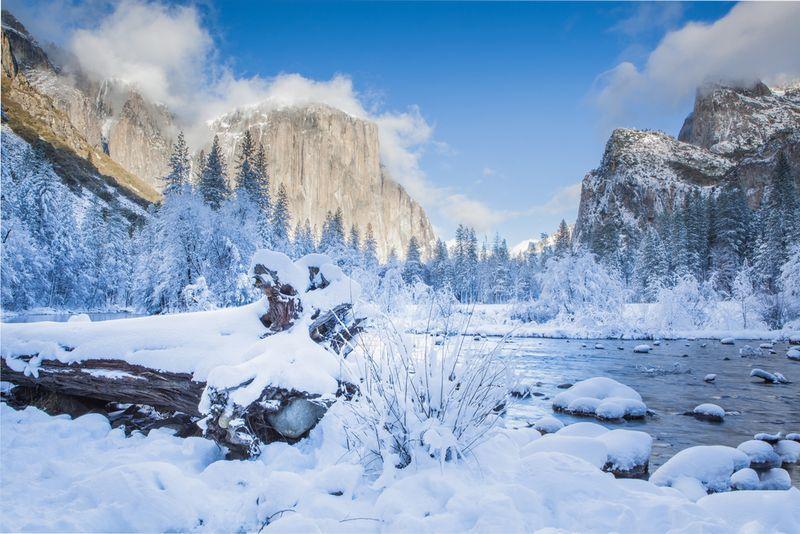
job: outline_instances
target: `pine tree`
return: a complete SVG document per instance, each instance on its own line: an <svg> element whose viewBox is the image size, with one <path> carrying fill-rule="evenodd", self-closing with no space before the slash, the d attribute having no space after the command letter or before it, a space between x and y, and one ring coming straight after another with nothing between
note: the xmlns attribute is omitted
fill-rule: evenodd
<svg viewBox="0 0 800 534"><path fill-rule="evenodd" d="M288 202L288 197L284 185L280 184L277 197L272 211L271 224L271 245L276 251L289 252L289 230L290 218Z"/></svg>
<svg viewBox="0 0 800 534"><path fill-rule="evenodd" d="M374 268L378 265L377 248L377 244L374 235L371 223L368 223L363 246L363 255L365 268L369 270Z"/></svg>
<svg viewBox="0 0 800 534"><path fill-rule="evenodd" d="M299 220L295 228L294 239L294 253L297 258L314 252L315 250L314 239L310 223L307 218L302 226Z"/></svg>
<svg viewBox="0 0 800 534"><path fill-rule="evenodd" d="M190 163L188 149L185 141L183 132L181 131L178 136L169 160L170 172L164 179L165 184L164 195L176 194L185 187L190 185Z"/></svg>
<svg viewBox="0 0 800 534"><path fill-rule="evenodd" d="M206 203L214 209L218 209L229 195L225 166L217 135L215 136L200 177L199 189Z"/></svg>
<svg viewBox="0 0 800 534"><path fill-rule="evenodd" d="M654 228L650 228L645 234L639 247L635 269L635 274L639 294L644 301L649 302L654 301L659 290L668 284L669 266L666 248L659 234Z"/></svg>
<svg viewBox="0 0 800 534"><path fill-rule="evenodd" d="M259 181L258 169L255 164L255 151L250 131L246 130L242 138L241 149L239 160L236 171L236 189L237 195L242 196L247 195L249 200L256 205L261 194L261 185Z"/></svg>
<svg viewBox="0 0 800 534"><path fill-rule="evenodd" d="M428 268L431 285L438 290L452 285L449 255L447 247L441 239L437 239L434 249L432 258Z"/></svg>
<svg viewBox="0 0 800 534"><path fill-rule="evenodd" d="M415 236L412 236L409 241L407 249L405 262L403 272L403 278L406 283L409 284L419 281L425 282L425 271L422 262L419 244Z"/></svg>
<svg viewBox="0 0 800 534"><path fill-rule="evenodd" d="M571 245L571 240L569 228L566 222L562 218L555 236L555 254L561 256L565 255L570 251Z"/></svg>
<svg viewBox="0 0 800 534"><path fill-rule="evenodd" d="M759 211L760 233L757 243L755 255L755 267L761 282L772 296L777 293L781 266L788 260L790 247L800 240L800 221L797 221L797 192L788 162L784 154L780 153L774 170L772 174ZM775 309L774 314L780 313Z"/></svg>

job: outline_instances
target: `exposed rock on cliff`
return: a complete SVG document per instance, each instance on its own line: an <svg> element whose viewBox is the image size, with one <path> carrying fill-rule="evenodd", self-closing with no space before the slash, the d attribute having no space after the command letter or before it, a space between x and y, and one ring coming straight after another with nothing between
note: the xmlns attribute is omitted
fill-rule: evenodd
<svg viewBox="0 0 800 534"><path fill-rule="evenodd" d="M584 177L576 229L579 240L588 237L595 226L605 224L614 218L629 230L641 229L660 213L682 203L687 194L698 190L703 195L713 194L726 184L736 184L743 188L752 206L758 205L778 152L783 151L794 169L800 168L800 89L794 87L772 90L761 82L745 89L717 85L699 89L692 114L686 120L677 139L661 132L620 129L614 131L607 144L600 166Z"/></svg>
<svg viewBox="0 0 800 534"><path fill-rule="evenodd" d="M272 190L283 184L287 190L293 222L308 220L320 230L327 213L342 207L347 225L354 224L363 232L370 223L380 247L379 252L385 256L393 246L401 255L413 235L427 248L434 239L433 230L422 208L390 177L380 161L380 148L377 126L371 122L356 118L324 105L275 109L261 107L239 110L225 115L214 122L210 128L218 136L229 166L236 162L243 133L248 129L255 141L263 144L267 155Z"/></svg>
<svg viewBox="0 0 800 534"><path fill-rule="evenodd" d="M15 20L3 12L2 51L2 101L3 123L7 125L24 141L44 154L53 165L60 178L79 196L89 192L112 206L119 206L129 217L137 215L138 209L130 210L135 205L144 206L160 197L157 191L123 168L101 151L92 146L73 125L68 116L56 107L50 97L42 93L29 82L21 67L25 62L34 60L42 64L42 56L37 54L38 46Z"/></svg>

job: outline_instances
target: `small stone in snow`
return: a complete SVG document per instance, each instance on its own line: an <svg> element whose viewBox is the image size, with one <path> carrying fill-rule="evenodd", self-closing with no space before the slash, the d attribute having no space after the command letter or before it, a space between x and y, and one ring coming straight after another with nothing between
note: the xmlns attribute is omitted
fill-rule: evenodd
<svg viewBox="0 0 800 534"><path fill-rule="evenodd" d="M651 349L650 345L644 344L640 344L642 345L637 345L633 350L634 353L649 353Z"/></svg>
<svg viewBox="0 0 800 534"><path fill-rule="evenodd" d="M716 374L708 374L704 377L704 381L709 383L715 381L716 377Z"/></svg>
<svg viewBox="0 0 800 534"><path fill-rule="evenodd" d="M559 389L569 389L574 384L568 383L563 383L556 386Z"/></svg>

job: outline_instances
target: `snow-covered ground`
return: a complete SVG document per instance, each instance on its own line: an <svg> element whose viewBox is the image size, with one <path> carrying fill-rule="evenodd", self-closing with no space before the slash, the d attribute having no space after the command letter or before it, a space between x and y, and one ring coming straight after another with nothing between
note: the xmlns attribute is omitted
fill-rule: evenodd
<svg viewBox="0 0 800 534"><path fill-rule="evenodd" d="M725 338L765 340L786 339L800 332L800 325L787 325L783 330L771 330L760 324L750 328L742 328L733 302L717 302L706 324L702 329L676 320L669 323L655 304L640 303L624 304L622 313L610 320L605 316L603 321L592 321L590 317L572 322L567 322L556 319L545 323L525 322L515 318L517 305L513 304L455 305L457 320L451 317L450 324L456 326L455 332L471 335L527 337L595 339L611 338L618 339L668 339L697 338L720 339ZM425 331L428 326L430 304L413 305L409 303L396 312L397 322L412 330Z"/></svg>
<svg viewBox="0 0 800 534"><path fill-rule="evenodd" d="M572 531L664 532L672 529L687 532L796 532L800 523L800 491L742 491L713 494L693 502L677 489L656 486L647 481L617 479L576 455L536 449L530 445L542 439L534 429L496 430L466 462L418 464L403 470L392 470L378 480L347 452L340 418L348 416L334 407L305 441L293 446L278 442L265 447L260 458L252 461L226 461L215 443L201 438L179 439L163 429L126 438L121 430L111 430L106 418L92 414L71 421L67 416L51 417L32 407L18 412L2 404L0 408L2 468L0 475L0 531L257 531L266 525L266 530L303 532L370 531L475 531L517 532L556 528Z"/></svg>

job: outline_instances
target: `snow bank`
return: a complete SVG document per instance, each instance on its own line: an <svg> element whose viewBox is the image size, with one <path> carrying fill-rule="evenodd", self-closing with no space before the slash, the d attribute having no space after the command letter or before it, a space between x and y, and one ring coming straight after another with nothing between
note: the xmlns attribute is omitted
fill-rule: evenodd
<svg viewBox="0 0 800 534"><path fill-rule="evenodd" d="M637 303L624 304L622 312L608 317L603 321L589 320L570 321L559 318L544 322L526 322L519 319L519 306L514 304L500 304L454 305L453 309L458 318L451 321L451 325L467 326L461 330L451 332L465 335L532 337L590 339L682 339L693 338L720 339L724 338L758 340L788 339L797 329L788 326L783 330L771 330L764 325L756 324L748 328L742 328L739 311L729 302L713 303L707 324L701 327L690 324L676 324L672 321L663 321L663 314L655 304ZM423 332L428 328L428 304L408 304L399 307L392 315L399 326L410 331Z"/></svg>
<svg viewBox="0 0 800 534"><path fill-rule="evenodd" d="M726 517L732 531L771 532L795 532L800 522L800 491L793 489L787 492L760 492L756 491L721 493L710 495L699 500L696 504L704 511L720 516Z"/></svg>
<svg viewBox="0 0 800 534"><path fill-rule="evenodd" d="M437 462L395 472L378 480L348 454L342 421L347 412L335 404L306 440L295 446L275 442L264 447L261 457L251 461L225 461L215 443L201 438L179 439L164 429L126 438L121 430L111 430L106 419L95 414L76 419L51 417L34 408L16 412L0 402L0 443L3 453L0 526L1 531L199 531L222 532L289 531L420 531L453 532L476 531L528 532L540 530L639 532L694 531L727 532L746 526L753 531L793 531L800 522L800 492L740 492L706 497L694 504L672 489L660 488L642 480L618 480L582 459L556 452L521 454L531 439L530 430L500 430L475 451L475 464Z"/></svg>
<svg viewBox="0 0 800 534"><path fill-rule="evenodd" d="M251 265L262 264L276 273L281 283L288 283L296 289L303 306L303 313L293 329L263 338L265 330L259 319L268 306L265 300L241 307L209 311L96 322L36 323L2 324L0 354L11 367L36 373L36 366L43 359L54 359L67 363L106 358L118 359L164 371L190 373L196 381L205 381L218 389L238 386L250 381L249 385L234 392L234 401L243 405L256 399L267 384L300 391L327 394L335 392L340 369L339 358L311 340L307 332L312 316L319 309L331 309L339 304L352 302L359 297L360 288L323 254L312 254L293 262L284 254L260 249L255 254ZM14 357L35 354L39 355L26 364ZM309 266L318 271L312 280L309 275Z"/></svg>
<svg viewBox="0 0 800 534"><path fill-rule="evenodd" d="M548 434L528 444L522 449L521 454L526 455L538 452L556 452L576 457L586 461L599 468L619 474L644 473L649 462L652 448L652 437L644 432L621 429L610 430L595 423L581 422L565 426L553 434Z"/></svg>
<svg viewBox="0 0 800 534"><path fill-rule="evenodd" d="M555 396L552 403L554 409L570 413L584 415L592 415L601 419L639 418L646 415L646 406L642 401L641 396L633 389L612 379L605 377L595 377L577 383L565 391Z"/></svg>
<svg viewBox="0 0 800 534"><path fill-rule="evenodd" d="M749 466L750 462L749 457L742 451L727 446L696 446L682 450L657 469L650 478L650 482L659 486L671 486L683 491L686 486L696 482L704 491L711 492L728 491L731 487L731 477L734 472ZM686 495L692 497L697 495Z"/></svg>

